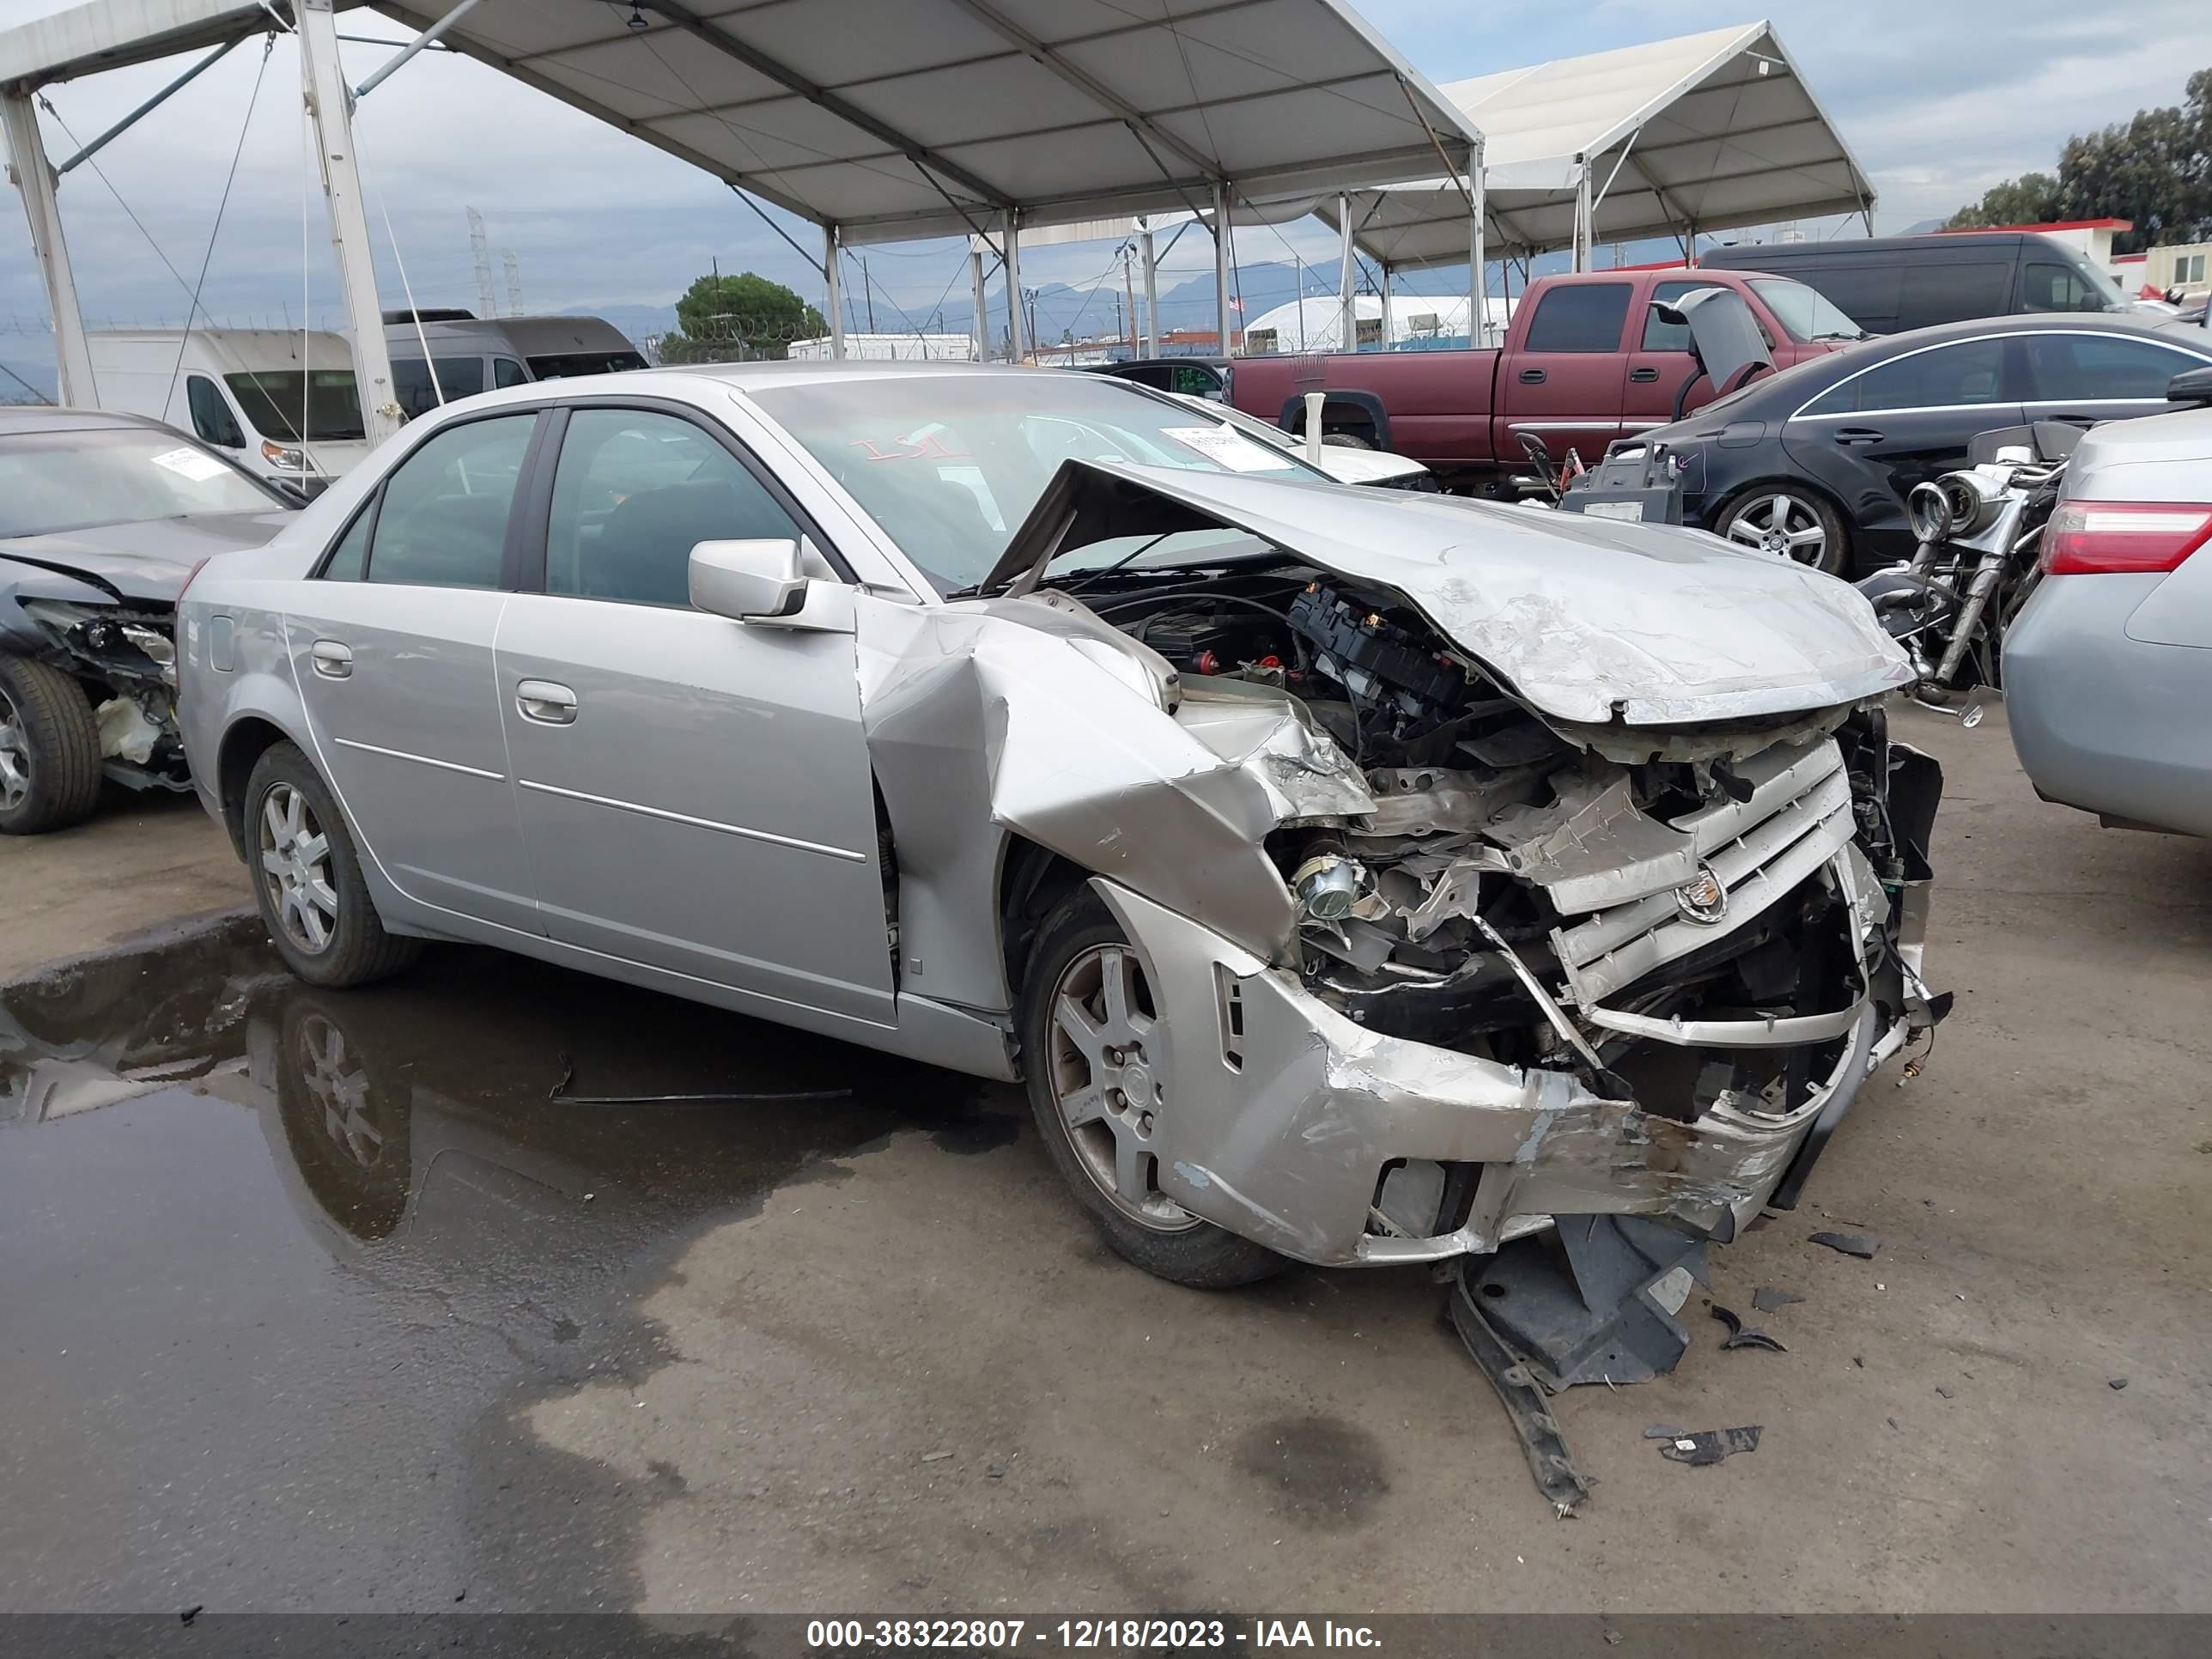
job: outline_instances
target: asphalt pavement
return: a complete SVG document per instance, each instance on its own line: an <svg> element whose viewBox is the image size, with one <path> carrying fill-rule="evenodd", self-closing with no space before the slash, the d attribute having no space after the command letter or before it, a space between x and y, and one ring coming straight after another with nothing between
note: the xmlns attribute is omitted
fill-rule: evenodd
<svg viewBox="0 0 2212 1659"><path fill-rule="evenodd" d="M2212 1611L2212 845L2111 830L2031 796L1996 715L1975 732L1907 710L1898 728L1946 763L1929 977L1959 1000L1917 1080L1881 1073L1831 1145L1801 1207L1714 1253L1714 1298L1746 1314L1762 1285L1804 1297L1759 1318L1788 1351L1726 1350L1698 1293L1684 1310L1697 1341L1674 1375L1632 1389L1579 1388L1555 1403L1578 1462L1600 1482L1578 1519L1554 1519L1425 1271L1294 1272L1255 1291L1206 1295L1154 1282L1103 1251L1058 1187L1015 1092L488 951L444 949L398 984L331 994L293 985L241 924L160 931L243 897L242 870L189 804L130 805L71 835L0 847L9 930L0 996L0 1609L872 1611L966 1614L1012 1609ZM1758 1449L1695 1468L1659 1456L1650 1428L1762 1427ZM21 969L150 928L156 939L40 978ZM1825 1228L1878 1237L1871 1261L1810 1243Z"/></svg>

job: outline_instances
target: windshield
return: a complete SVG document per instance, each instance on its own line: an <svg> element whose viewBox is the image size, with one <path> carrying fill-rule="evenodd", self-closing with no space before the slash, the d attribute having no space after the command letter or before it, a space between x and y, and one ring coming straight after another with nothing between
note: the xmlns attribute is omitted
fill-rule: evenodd
<svg viewBox="0 0 2212 1659"><path fill-rule="evenodd" d="M337 441L363 439L365 428L355 375L350 369L318 369L309 375L300 371L258 370L226 375L225 380L249 425L263 437L289 442L301 441L301 424L304 405L307 441Z"/></svg>
<svg viewBox="0 0 2212 1659"><path fill-rule="evenodd" d="M109 428L16 434L0 438L0 538L33 536L87 527L210 514L266 513L278 507L270 495L228 463L167 432Z"/></svg>
<svg viewBox="0 0 2212 1659"><path fill-rule="evenodd" d="M945 593L981 583L1064 460L1110 460L1218 473L1243 472L1317 482L1326 479L1288 453L1269 447L1213 420L1105 377L1037 372L967 375L938 374L825 380L756 391L753 398L823 466ZM1236 538L1210 531L1177 533L1146 549L1144 563L1164 564ZM1148 538L1090 544L1079 551L1083 563L1110 563L1146 546Z"/></svg>
<svg viewBox="0 0 2212 1659"><path fill-rule="evenodd" d="M1863 328L1819 291L1795 280L1765 276L1749 278L1749 285L1781 324L1792 340L1801 343L1857 340L1869 337Z"/></svg>

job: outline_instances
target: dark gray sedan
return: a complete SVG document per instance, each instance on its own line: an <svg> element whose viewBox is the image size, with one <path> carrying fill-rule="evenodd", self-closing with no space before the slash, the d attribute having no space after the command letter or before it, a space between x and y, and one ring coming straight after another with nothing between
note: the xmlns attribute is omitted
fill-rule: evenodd
<svg viewBox="0 0 2212 1659"><path fill-rule="evenodd" d="M216 553L265 544L294 514L292 504L198 441L160 422L97 410L0 409L0 834L30 834L65 827L93 811L104 776L133 787L190 787L174 718L173 615L178 595L195 568Z"/></svg>

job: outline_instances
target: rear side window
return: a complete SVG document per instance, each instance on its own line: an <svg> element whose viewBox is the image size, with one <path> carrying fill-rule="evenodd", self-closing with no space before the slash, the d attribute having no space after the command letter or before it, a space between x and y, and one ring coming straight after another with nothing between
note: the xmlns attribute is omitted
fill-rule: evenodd
<svg viewBox="0 0 2212 1659"><path fill-rule="evenodd" d="M526 413L454 425L433 435L401 463L384 483L368 548L364 579L374 583L495 589L500 584L507 520L537 416ZM343 542L327 574L334 574L346 550Z"/></svg>
<svg viewBox="0 0 2212 1659"><path fill-rule="evenodd" d="M494 360L494 383L495 387L502 389L527 383L530 377L521 363L510 358L500 357Z"/></svg>
<svg viewBox="0 0 2212 1659"><path fill-rule="evenodd" d="M441 356L431 359L392 359L392 365L396 398L406 419L414 419L447 403L484 391L483 359L477 356Z"/></svg>
<svg viewBox="0 0 2212 1659"><path fill-rule="evenodd" d="M208 378L198 374L189 377L187 383L188 405L195 432L203 441L219 447L241 449L246 446L242 430L218 387Z"/></svg>
<svg viewBox="0 0 2212 1659"><path fill-rule="evenodd" d="M1646 351L1689 351L1691 345L1690 331L1686 324L1669 324L1662 319L1656 308L1657 303L1668 302L1699 288L1715 285L1708 282L1687 281L1668 281L1656 284L1651 295L1652 305L1646 311L1640 349Z"/></svg>
<svg viewBox="0 0 2212 1659"><path fill-rule="evenodd" d="M731 539L797 539L801 530L751 472L716 441L689 421L660 413L585 408L570 416L556 476L548 532L545 588L549 593L676 607L689 605L689 555L701 541Z"/></svg>
<svg viewBox="0 0 2212 1659"><path fill-rule="evenodd" d="M1914 352L1859 374L1830 390L1806 410L1808 415L1828 415L1973 405L1998 402L2002 380L2003 340L1994 338L1966 342Z"/></svg>
<svg viewBox="0 0 2212 1659"><path fill-rule="evenodd" d="M1897 326L1899 331L2008 313L2013 267L2009 263L1996 261L1915 260L1904 268Z"/></svg>
<svg viewBox="0 0 2212 1659"><path fill-rule="evenodd" d="M1620 348L1632 290L1630 283L1579 283L1555 288L1541 297L1522 348L1527 351L1612 352Z"/></svg>
<svg viewBox="0 0 2212 1659"><path fill-rule="evenodd" d="M2201 360L2170 348L2136 339L2083 333L2030 336L2027 343L2034 398L2040 401L2166 400L2167 384L2175 374L2207 366Z"/></svg>

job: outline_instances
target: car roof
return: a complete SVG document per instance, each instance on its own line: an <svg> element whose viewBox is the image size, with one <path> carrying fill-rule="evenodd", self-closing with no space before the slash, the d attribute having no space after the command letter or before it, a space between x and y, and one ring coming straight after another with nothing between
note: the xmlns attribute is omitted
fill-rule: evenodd
<svg viewBox="0 0 2212 1659"><path fill-rule="evenodd" d="M172 431L162 422L150 417L115 411L51 405L17 405L0 407L0 435L17 433L142 428Z"/></svg>
<svg viewBox="0 0 2212 1659"><path fill-rule="evenodd" d="M1963 246L2016 246L2031 240L2059 248L2064 246L2039 233L2016 230L1929 233L1921 234L1774 243L1734 243L1703 252L1699 258L1708 260L1723 255L1733 261L1773 257L1801 260L1844 258L1851 255Z"/></svg>

